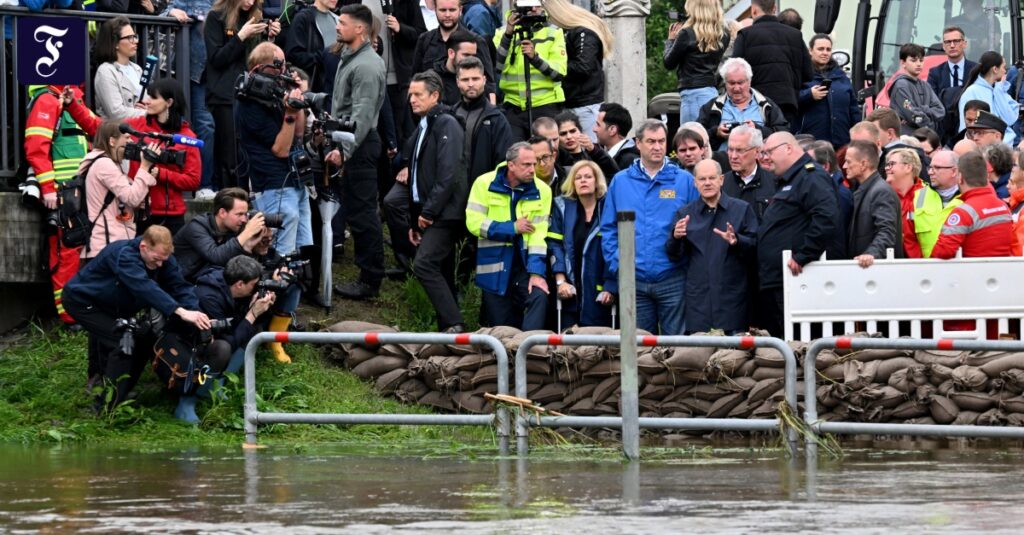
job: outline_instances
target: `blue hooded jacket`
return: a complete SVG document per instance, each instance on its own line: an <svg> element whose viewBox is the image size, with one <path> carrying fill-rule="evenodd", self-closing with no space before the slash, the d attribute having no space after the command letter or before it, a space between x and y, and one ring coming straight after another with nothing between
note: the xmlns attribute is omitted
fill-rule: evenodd
<svg viewBox="0 0 1024 535"><path fill-rule="evenodd" d="M618 293L619 245L616 213L622 211L633 211L636 215L636 281L648 283L660 282L671 276L683 277L683 262L670 260L664 245L671 232L676 211L699 197L692 175L667 160L664 166L652 179L647 175L640 158L627 168L617 173L609 185L601 220L602 248L606 264L604 289L613 293Z"/></svg>
<svg viewBox="0 0 1024 535"><path fill-rule="evenodd" d="M861 110L850 80L842 68L830 61L828 70L815 72L812 80L805 83L799 94L798 100L802 121L799 128L799 133L813 135L816 139L830 141L836 149L848 144L850 140L849 131L852 126L861 120ZM832 80L827 97L821 100L814 100L810 88L821 85L824 79Z"/></svg>

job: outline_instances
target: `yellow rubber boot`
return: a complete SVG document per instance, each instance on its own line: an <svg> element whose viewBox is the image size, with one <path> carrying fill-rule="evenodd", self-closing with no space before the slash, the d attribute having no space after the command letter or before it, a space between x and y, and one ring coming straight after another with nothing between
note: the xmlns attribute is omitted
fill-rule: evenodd
<svg viewBox="0 0 1024 535"><path fill-rule="evenodd" d="M280 316L274 315L270 321L268 329L272 332L287 332L291 321L291 316ZM266 344L272 351L276 360L282 363L291 363L292 359L285 351L281 343L276 342L272 342Z"/></svg>

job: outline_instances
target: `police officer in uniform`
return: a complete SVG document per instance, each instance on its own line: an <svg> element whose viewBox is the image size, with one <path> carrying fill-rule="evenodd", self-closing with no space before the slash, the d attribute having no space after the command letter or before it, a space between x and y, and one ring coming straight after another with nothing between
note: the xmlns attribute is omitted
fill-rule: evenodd
<svg viewBox="0 0 1024 535"><path fill-rule="evenodd" d="M787 249L793 252L786 268L797 277L806 264L820 258L821 254L830 246L837 231L838 205L832 178L804 152L792 134L778 131L766 140L761 161L778 176L777 189L764 214L758 233L758 255L760 286L756 311L755 323L777 337L783 337L783 279L782 252Z"/></svg>

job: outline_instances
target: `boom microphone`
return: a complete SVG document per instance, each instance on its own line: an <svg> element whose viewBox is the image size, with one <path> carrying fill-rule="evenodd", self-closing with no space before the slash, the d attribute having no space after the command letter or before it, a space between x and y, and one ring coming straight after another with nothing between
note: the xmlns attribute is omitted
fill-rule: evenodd
<svg viewBox="0 0 1024 535"><path fill-rule="evenodd" d="M150 55L146 57L146 59L140 81L141 91L139 98L140 103L144 99L146 90L151 81L158 59L156 56Z"/></svg>
<svg viewBox="0 0 1024 535"><path fill-rule="evenodd" d="M119 132L129 134L141 139L147 137L153 139L157 139L168 143L184 145L197 148L203 148L204 142L201 140L180 134L169 134L154 132L140 132L133 129L128 123L121 123L119 126Z"/></svg>

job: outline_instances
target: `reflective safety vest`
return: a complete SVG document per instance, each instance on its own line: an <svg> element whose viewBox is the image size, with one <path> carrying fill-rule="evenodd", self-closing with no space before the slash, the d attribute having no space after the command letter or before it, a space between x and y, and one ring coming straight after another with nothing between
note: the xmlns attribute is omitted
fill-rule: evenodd
<svg viewBox="0 0 1024 535"><path fill-rule="evenodd" d="M558 75L559 80L556 81L531 64L530 73L531 106L536 107L566 101L560 79L567 73L567 59L564 33L560 28L549 25L536 32L532 40L537 55ZM525 109L526 103L526 88L523 58L519 44L515 43L505 63L504 68L500 73L499 87L504 94L504 102ZM504 32L503 28L496 32L494 39L495 46L500 48Z"/></svg>
<svg viewBox="0 0 1024 535"><path fill-rule="evenodd" d="M34 85L28 87L28 93L31 99L26 119L25 142L26 159L36 175L43 193L51 193L56 191L56 185L73 177L77 174L80 163L88 152L89 146L87 137L67 111L63 109L59 94L63 86L48 86ZM81 92L75 87L75 98L81 98Z"/></svg>
<svg viewBox="0 0 1024 535"><path fill-rule="evenodd" d="M506 177L506 165L502 162L495 171L482 175L475 180L470 191L466 212L466 224L469 231L478 238L476 283L482 290L505 296L508 289L515 254L519 254L522 263L530 274L545 276L548 229L552 198L550 187L541 181L535 180L513 188L509 186ZM534 232L520 236L516 233L515 220L526 218L534 226ZM515 214L512 213L513 198L515 202Z"/></svg>
<svg viewBox="0 0 1024 535"><path fill-rule="evenodd" d="M944 208L940 195L932 188L927 186L917 191L914 203L914 221L915 229L922 252L923 258L929 258L934 247L941 233L942 227L952 210L963 203L958 193Z"/></svg>

